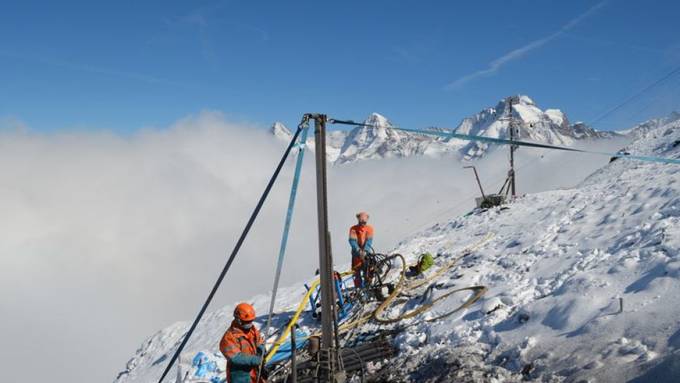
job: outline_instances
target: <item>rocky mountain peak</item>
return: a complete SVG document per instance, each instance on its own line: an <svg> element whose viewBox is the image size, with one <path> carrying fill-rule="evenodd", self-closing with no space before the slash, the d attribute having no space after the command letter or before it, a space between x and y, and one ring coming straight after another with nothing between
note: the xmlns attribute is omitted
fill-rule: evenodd
<svg viewBox="0 0 680 383"><path fill-rule="evenodd" d="M395 130L389 119L379 113L372 113L363 121L367 126L358 126L349 131L345 130L330 131L327 141L328 160L336 164L343 164L362 160L419 156L439 157L449 155L470 159L482 157L497 146L484 143L417 134ZM509 127L511 122L515 125L519 139L558 145L571 146L578 140L606 138L620 135L612 132L599 132L580 122L571 125L565 113L556 108L541 110L531 98L525 95L514 95L500 100L495 107L485 108L478 113L462 120L455 130L456 133L506 139L510 137ZM271 129L277 137L290 139L291 132L281 124L277 123ZM439 131L450 131L442 128L433 128Z"/></svg>

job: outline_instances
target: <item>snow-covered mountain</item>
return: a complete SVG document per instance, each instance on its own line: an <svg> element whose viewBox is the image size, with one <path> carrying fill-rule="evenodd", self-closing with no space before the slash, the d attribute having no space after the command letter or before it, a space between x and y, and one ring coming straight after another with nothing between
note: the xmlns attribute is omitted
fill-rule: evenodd
<svg viewBox="0 0 680 383"><path fill-rule="evenodd" d="M426 276L432 276L442 266L461 254L462 249L493 233L493 237L461 260L457 266L419 289L408 292L413 297L385 312L391 317L460 287L480 285L489 288L482 300L452 316L433 322L424 321L457 307L469 297L464 292L438 302L431 310L390 327L370 321L358 328L355 334L368 334L388 328L398 332L391 338L399 353L382 364L388 381L456 382L596 382L675 382L680 373L680 251L680 166L619 159L601 168L573 189L545 192L523 196L502 210L494 209L448 220L403 240L394 250L414 262L423 251L441 255ZM120 383L156 381L189 324L178 322L147 339L115 380ZM180 368L173 373L178 382L207 381L190 379L198 370L191 364L198 354L218 367L210 373L220 381L224 363L216 345L230 319L233 306L228 306L207 315L184 353ZM653 128L624 149L633 154L680 158L680 120ZM276 326L283 326L305 291L302 283L281 290L277 304ZM307 312L299 322L303 331L318 329L319 322ZM266 312L269 297L264 295L249 299L260 313ZM373 306L365 305L363 314L371 312ZM257 323L261 326L267 315L260 316ZM396 272L386 278L398 279Z"/></svg>
<svg viewBox="0 0 680 383"><path fill-rule="evenodd" d="M356 127L350 131L342 130L330 130L327 134L327 157L330 162L336 164L341 164L364 160L369 160L391 158L399 158L423 155L435 156L450 152L455 152L461 147L460 143L450 144L448 140L391 129L392 123L385 117L377 113L372 113L364 122L368 126ZM277 122L272 127L272 133L278 138L284 141L289 141L292 137L292 132L281 123ZM313 150L314 146L314 137L308 137L307 142L308 147Z"/></svg>
<svg viewBox="0 0 680 383"><path fill-rule="evenodd" d="M373 112L364 122L367 126L357 127L348 132L340 149L340 154L334 162L340 164L370 159L393 158L398 158L427 155L432 156L438 156L456 151L461 146L446 139L396 130L392 129L392 123L382 115Z"/></svg>
<svg viewBox="0 0 680 383"><path fill-rule="evenodd" d="M456 129L456 133L506 139L511 137L509 128L512 120L516 129L516 139L556 145L570 146L579 140L606 138L617 136L617 133L597 131L580 122L571 124L565 114L557 109L551 109L541 110L528 96L520 95L506 98L502 100L493 108L488 108L473 116L464 119ZM466 142L461 150L462 154L467 158L474 158L484 156L491 146L487 143L473 142Z"/></svg>
<svg viewBox="0 0 680 383"><path fill-rule="evenodd" d="M633 139L637 139L645 136L651 131L661 126L680 120L680 113L676 111L672 111L668 116L659 118L655 118L648 120L633 127L629 129L619 131L618 133L622 134L629 137Z"/></svg>
<svg viewBox="0 0 680 383"><path fill-rule="evenodd" d="M350 131L331 131L328 140L328 158L332 163L341 164L370 159L395 158L418 156L440 157L450 155L469 159L482 157L497 145L410 133L392 129L393 124L385 117L377 113L373 113L364 122L368 126L356 127ZM497 138L510 138L509 129L511 119L516 126L519 139L551 144L570 146L580 140L608 138L620 135L616 133L597 131L580 122L571 124L563 112L556 109L541 110L528 96L519 95L503 99L495 107L485 109L473 116L464 119L455 129L457 133ZM290 131L280 123L275 123L272 129L274 135L283 140L289 140L292 135ZM439 131L449 132L450 130L440 128ZM314 142L310 137L309 142Z"/></svg>

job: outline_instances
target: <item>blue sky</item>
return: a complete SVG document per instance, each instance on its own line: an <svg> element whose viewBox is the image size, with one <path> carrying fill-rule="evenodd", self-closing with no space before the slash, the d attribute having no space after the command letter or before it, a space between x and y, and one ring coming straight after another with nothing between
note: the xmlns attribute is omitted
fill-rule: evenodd
<svg viewBox="0 0 680 383"><path fill-rule="evenodd" d="M107 129L127 133L146 127L164 127L179 119L204 109L219 110L231 119L267 126L277 119L293 126L303 112L324 112L336 118L364 119L369 112L378 111L402 126L456 126L461 119L514 93L529 94L541 108L559 107L573 120L593 121L604 112L680 65L680 37L677 26L680 3L673 1L618 1L498 1L494 2L412 1L331 2L127 1L105 2L79 1L41 2L23 1L3 4L0 21L0 121L21 121L36 131ZM636 122L680 108L680 74L647 92L595 125L600 129L624 128Z"/></svg>

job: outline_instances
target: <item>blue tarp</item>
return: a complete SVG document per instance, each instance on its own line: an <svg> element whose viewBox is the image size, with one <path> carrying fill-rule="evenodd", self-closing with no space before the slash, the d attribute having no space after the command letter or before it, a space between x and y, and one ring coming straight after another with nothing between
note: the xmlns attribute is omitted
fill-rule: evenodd
<svg viewBox="0 0 680 383"><path fill-rule="evenodd" d="M196 372L194 374L195 377L204 377L210 372L214 372L218 369L215 361L211 361L207 354L199 351L193 359L192 363L192 367L196 368Z"/></svg>
<svg viewBox="0 0 680 383"><path fill-rule="evenodd" d="M290 339L282 344L274 355L267 363L268 364L276 363L290 358L292 350ZM297 328L295 332L296 336L296 349L299 350L305 347L307 343L308 339L308 334Z"/></svg>

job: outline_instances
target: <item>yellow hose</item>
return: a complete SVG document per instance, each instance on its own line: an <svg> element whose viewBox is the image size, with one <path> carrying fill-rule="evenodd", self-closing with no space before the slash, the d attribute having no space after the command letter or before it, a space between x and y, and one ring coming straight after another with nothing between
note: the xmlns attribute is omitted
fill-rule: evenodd
<svg viewBox="0 0 680 383"><path fill-rule="evenodd" d="M265 358L265 362L269 361L275 354L288 337L293 327L299 319L299 317L309 302L311 294L315 291L321 281L318 278L312 282L308 290L299 303L295 313L284 330L275 341ZM351 270L340 274L343 277L352 274Z"/></svg>
<svg viewBox="0 0 680 383"><path fill-rule="evenodd" d="M305 307L308 303L310 297L313 292L319 284L319 279L315 279L310 286L307 292L301 300L295 313L284 330L274 343L272 347L269 351L265 358L265 362L269 361L272 358L288 336L291 330L296 323Z"/></svg>
<svg viewBox="0 0 680 383"><path fill-rule="evenodd" d="M471 246L464 249L461 254L453 260L440 267L437 271L426 278L408 283L405 276L406 270L406 262L403 256L397 253L393 257L401 258L402 264L402 268L399 279L393 291L374 311L351 322L344 323L338 327L338 331L343 332L357 327L373 319L380 323L386 324L395 322L413 317L431 308L437 302L457 292L467 290L471 290L475 292L473 296L456 309L445 314L428 320L432 321L443 318L470 306L480 299L487 291L486 286L475 286L462 288L448 292L442 296L433 301L397 318L381 318L380 316L394 300L403 289L411 290L424 285L443 274L452 268L463 258L473 251L479 248L491 240L496 235L490 231L483 239ZM319 335L318 332L312 335Z"/></svg>
<svg viewBox="0 0 680 383"><path fill-rule="evenodd" d="M406 262L403 256L399 254L393 255L400 258L402 262L402 268L399 280L394 290L373 312L339 326L338 331L343 332L363 324L373 319L380 323L392 323L413 317L431 308L437 302L457 292L471 290L475 292L473 296L457 308L443 315L427 320L432 321L443 318L472 305L485 294L488 289L484 286L473 286L453 290L414 310L396 318L381 318L380 316L404 288L411 290L419 287L438 277L456 265L458 261L473 251L485 244L494 237L495 233L488 233L484 238L475 244L463 250L462 254L441 267L434 273L424 279L407 284L405 276L406 268ZM269 361L275 354L288 337L293 327L297 322L302 312L307 305L311 295L321 282L317 279L310 285L309 289L300 302L295 313L284 330L276 340L266 356L264 361ZM341 276L351 275L352 271L342 272ZM318 335L318 332L312 335Z"/></svg>
<svg viewBox="0 0 680 383"><path fill-rule="evenodd" d="M380 316L398 295L404 289L412 290L430 282L452 268L463 258L473 251L485 244L496 235L493 233L488 233L482 240L471 246L463 250L462 254L441 267L434 273L422 280L417 280L412 283L406 283L405 273L406 271L406 260L399 254L395 254L402 260L402 269L399 281L391 294L378 307L373 313L373 319L380 323L387 324L410 318L428 310L437 302L457 292L465 290L472 290L476 293L458 308L454 311L434 319L438 319L470 306L479 299L488 289L484 286L478 286L468 287L451 291L439 297L431 302L400 316L396 318L384 318Z"/></svg>

